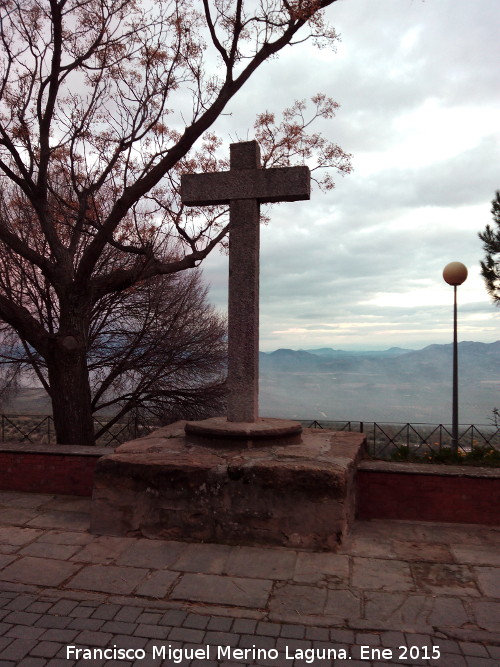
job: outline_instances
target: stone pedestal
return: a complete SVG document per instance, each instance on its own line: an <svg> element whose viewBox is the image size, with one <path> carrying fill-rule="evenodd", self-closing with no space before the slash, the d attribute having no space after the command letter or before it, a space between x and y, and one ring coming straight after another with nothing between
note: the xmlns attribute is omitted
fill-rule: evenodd
<svg viewBox="0 0 500 667"><path fill-rule="evenodd" d="M185 434L185 422L177 422L148 436L119 446L114 453L101 458L96 466L90 531L97 534L251 545L276 545L316 550L334 551L347 533L355 515L355 472L365 441L363 434L305 429L300 437L286 430L274 440L263 437L255 439L241 436L241 443L228 447L223 434L216 435L221 423L209 424L211 433L201 445L199 439L204 437L197 427ZM273 425L279 430L284 428L282 423Z"/></svg>

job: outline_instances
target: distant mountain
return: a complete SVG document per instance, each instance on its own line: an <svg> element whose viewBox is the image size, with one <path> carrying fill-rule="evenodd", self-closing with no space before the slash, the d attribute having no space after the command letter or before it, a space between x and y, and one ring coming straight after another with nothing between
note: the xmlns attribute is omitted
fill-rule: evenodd
<svg viewBox="0 0 500 667"><path fill-rule="evenodd" d="M304 351L319 356L338 357L366 356L375 357L391 357L403 355L414 350L395 347L389 349L380 351L351 351L337 350L330 348L309 349Z"/></svg>
<svg viewBox="0 0 500 667"><path fill-rule="evenodd" d="M407 350L396 348L379 352L346 352L325 347L318 350L281 350L260 354L260 413L264 416L279 416L291 418L369 421L386 421L451 423L452 365L452 344L428 346L420 350ZM490 344L465 341L458 345L459 369L459 418L461 423L488 423L494 407L500 407L500 341Z"/></svg>

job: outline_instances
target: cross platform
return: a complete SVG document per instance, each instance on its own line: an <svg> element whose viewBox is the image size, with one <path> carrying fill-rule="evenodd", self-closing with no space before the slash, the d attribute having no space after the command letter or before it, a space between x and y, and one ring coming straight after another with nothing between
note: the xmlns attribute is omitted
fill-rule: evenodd
<svg viewBox="0 0 500 667"><path fill-rule="evenodd" d="M91 532L96 534L246 545L273 545L322 551L335 551L349 530L355 515L355 473L365 442L364 434L304 429L294 444L288 441L289 434L272 440L263 439L259 446L248 447L245 437L233 439L231 447L214 433L201 444L185 431L186 422L177 422L146 437L120 445L114 453L100 459L96 467L92 505Z"/></svg>

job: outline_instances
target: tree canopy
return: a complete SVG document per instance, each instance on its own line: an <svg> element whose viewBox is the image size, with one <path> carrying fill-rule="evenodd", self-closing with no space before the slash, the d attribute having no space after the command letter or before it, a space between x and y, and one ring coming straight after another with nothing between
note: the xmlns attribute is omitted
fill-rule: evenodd
<svg viewBox="0 0 500 667"><path fill-rule="evenodd" d="M485 230L478 233L479 237L483 242L483 248L485 252L485 258L480 262L481 270L481 274L484 279L487 291L492 299L497 305L500 304L500 191L496 191L495 198L491 201L492 206L491 211L493 218L494 226L487 224Z"/></svg>
<svg viewBox="0 0 500 667"><path fill-rule="evenodd" d="M1 0L0 29L2 52L0 59L0 253L27 268L23 278L5 277L6 289L0 289L0 318L17 332L30 352L44 359L52 400L58 442L89 444L94 440L88 362L93 318L100 302L152 279L195 267L224 239L229 229L224 209L184 210L178 196L181 173L225 168L217 152L221 142L211 128L226 106L259 67L286 46L313 38L319 45L335 44L338 36L325 20L324 9L337 0L199 0L154 0ZM345 172L350 170L349 154L318 134L307 134L313 116L332 117L337 104L318 93L309 119L304 102L293 104L277 122L272 112L260 112L255 125L256 138L263 144L263 165L272 166L307 160ZM42 317L37 302L57 314L50 327ZM322 185L332 187L328 176ZM32 289L41 291L33 300Z"/></svg>

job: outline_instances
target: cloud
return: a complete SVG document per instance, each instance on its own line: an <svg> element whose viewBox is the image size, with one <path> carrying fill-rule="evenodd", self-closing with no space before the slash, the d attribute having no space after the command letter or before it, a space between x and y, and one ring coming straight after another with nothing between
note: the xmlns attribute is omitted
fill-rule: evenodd
<svg viewBox="0 0 500 667"><path fill-rule="evenodd" d="M270 224L262 229L261 264L261 347L266 350L282 347L344 346L351 347L416 346L449 341L451 292L442 280L441 271L448 261L461 260L469 267L469 280L459 289L463 336L489 342L500 338L499 313L490 301L478 272L483 251L476 233L491 221L490 202L500 185L498 116L500 110L498 16L498 0L443 0L423 3L419 0L339 1L329 9L329 17L343 37L336 52L318 51L308 44L294 46L266 65L227 109L232 115L221 117L217 128L232 139L251 139L255 114L266 109L278 112L297 99L306 99L321 90L342 104L335 118L317 123L322 133L354 155L354 173L337 179L336 188L326 195L314 190L311 201L270 206ZM212 282L211 298L221 309L226 305L227 258L214 254L206 264L205 275Z"/></svg>

